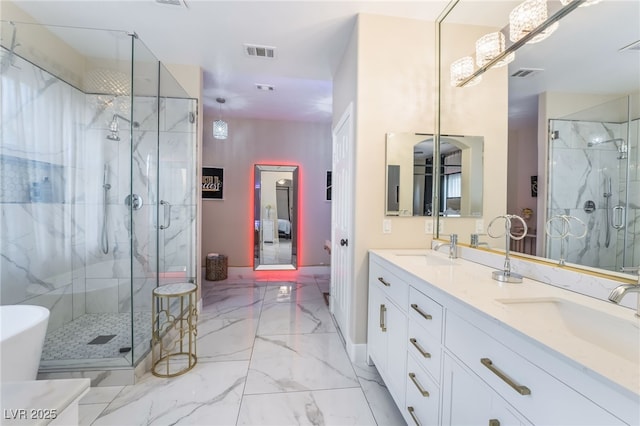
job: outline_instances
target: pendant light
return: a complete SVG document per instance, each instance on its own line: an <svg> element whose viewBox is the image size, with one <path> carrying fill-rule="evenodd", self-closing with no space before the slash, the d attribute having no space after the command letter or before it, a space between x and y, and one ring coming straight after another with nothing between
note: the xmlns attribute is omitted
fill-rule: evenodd
<svg viewBox="0 0 640 426"><path fill-rule="evenodd" d="M223 98L218 97L220 98L216 98L216 102L218 102L220 111L220 118L213 122L213 134L214 138L222 140L227 139L228 133L228 124L222 120L221 115L221 111L222 105L227 101Z"/></svg>

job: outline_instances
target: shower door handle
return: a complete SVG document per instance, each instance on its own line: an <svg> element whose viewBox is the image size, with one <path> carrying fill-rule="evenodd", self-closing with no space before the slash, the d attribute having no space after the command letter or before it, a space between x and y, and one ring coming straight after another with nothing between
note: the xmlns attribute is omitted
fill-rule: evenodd
<svg viewBox="0 0 640 426"><path fill-rule="evenodd" d="M162 200L160 202L161 205L164 205L164 221L166 225L161 225L160 228L162 230L168 229L170 227L171 221L171 205L168 201Z"/></svg>
<svg viewBox="0 0 640 426"><path fill-rule="evenodd" d="M619 230L623 228L624 226L625 207L619 205L612 208L612 214L611 225L614 229Z"/></svg>

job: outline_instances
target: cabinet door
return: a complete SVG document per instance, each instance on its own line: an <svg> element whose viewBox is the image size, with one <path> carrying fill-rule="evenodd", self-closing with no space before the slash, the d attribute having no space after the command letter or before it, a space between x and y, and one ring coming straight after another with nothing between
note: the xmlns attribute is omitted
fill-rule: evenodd
<svg viewBox="0 0 640 426"><path fill-rule="evenodd" d="M517 425L530 424L516 414L515 410L495 394L491 388L479 379L476 375L462 367L448 355L445 355L444 365L443 392L442 396L443 402L442 425L485 425L494 426Z"/></svg>
<svg viewBox="0 0 640 426"><path fill-rule="evenodd" d="M404 396L406 387L407 337L407 324L406 315L395 305L387 300L385 307L386 313L385 320L387 331L387 363L386 368L388 375L388 381L387 385L401 408L404 404Z"/></svg>
<svg viewBox="0 0 640 426"><path fill-rule="evenodd" d="M368 334L367 351L369 360L373 362L379 371L385 370L387 361L387 339L386 316L387 303L383 291L370 284L369 291L368 320Z"/></svg>

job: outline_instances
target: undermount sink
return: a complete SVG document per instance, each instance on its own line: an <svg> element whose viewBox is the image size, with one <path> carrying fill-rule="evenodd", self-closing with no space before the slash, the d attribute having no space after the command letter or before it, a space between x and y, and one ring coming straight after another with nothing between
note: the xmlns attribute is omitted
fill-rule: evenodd
<svg viewBox="0 0 640 426"><path fill-rule="evenodd" d="M395 256L401 257L421 264L435 266L443 266L450 265L454 264L451 259L435 255L422 253L395 253Z"/></svg>
<svg viewBox="0 0 640 426"><path fill-rule="evenodd" d="M524 316L534 316L542 319L553 328L559 326L560 330L583 341L635 363L640 359L640 329L637 323L632 319L628 321L598 310L561 298L524 298L522 299L496 299L502 304Z"/></svg>

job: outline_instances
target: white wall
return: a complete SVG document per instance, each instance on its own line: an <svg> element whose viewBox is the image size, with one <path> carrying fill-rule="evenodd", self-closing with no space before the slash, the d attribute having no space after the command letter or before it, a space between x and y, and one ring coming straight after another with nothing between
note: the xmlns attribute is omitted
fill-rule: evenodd
<svg viewBox="0 0 640 426"><path fill-rule="evenodd" d="M416 20L360 14L356 27L334 80L334 126L342 115L349 102L354 102L355 120L355 214L354 235L349 237L354 243L354 256L355 274L353 278L351 311L354 315L348 335L353 337L355 344L364 343L366 338L368 287L368 249L384 247L424 248L430 244L431 236L424 233L425 217L389 217L392 223L392 233L382 234L382 221L385 217L385 133L390 132L433 132L435 80L434 75L435 58L434 51L434 23Z"/></svg>
<svg viewBox="0 0 640 426"><path fill-rule="evenodd" d="M330 239L331 202L325 201L326 171L331 169L331 124L248 119L225 119L229 124L229 137L225 140L215 140L211 134L211 123L218 117L206 116L204 120L204 141L202 166L224 167L224 201L206 200L202 202L202 245L201 258L211 251L228 255L229 266L253 267L253 196L254 192L253 169L255 164L290 165L299 165L298 179L299 215L299 235L298 266L328 265L331 259L323 248L325 240Z"/></svg>

